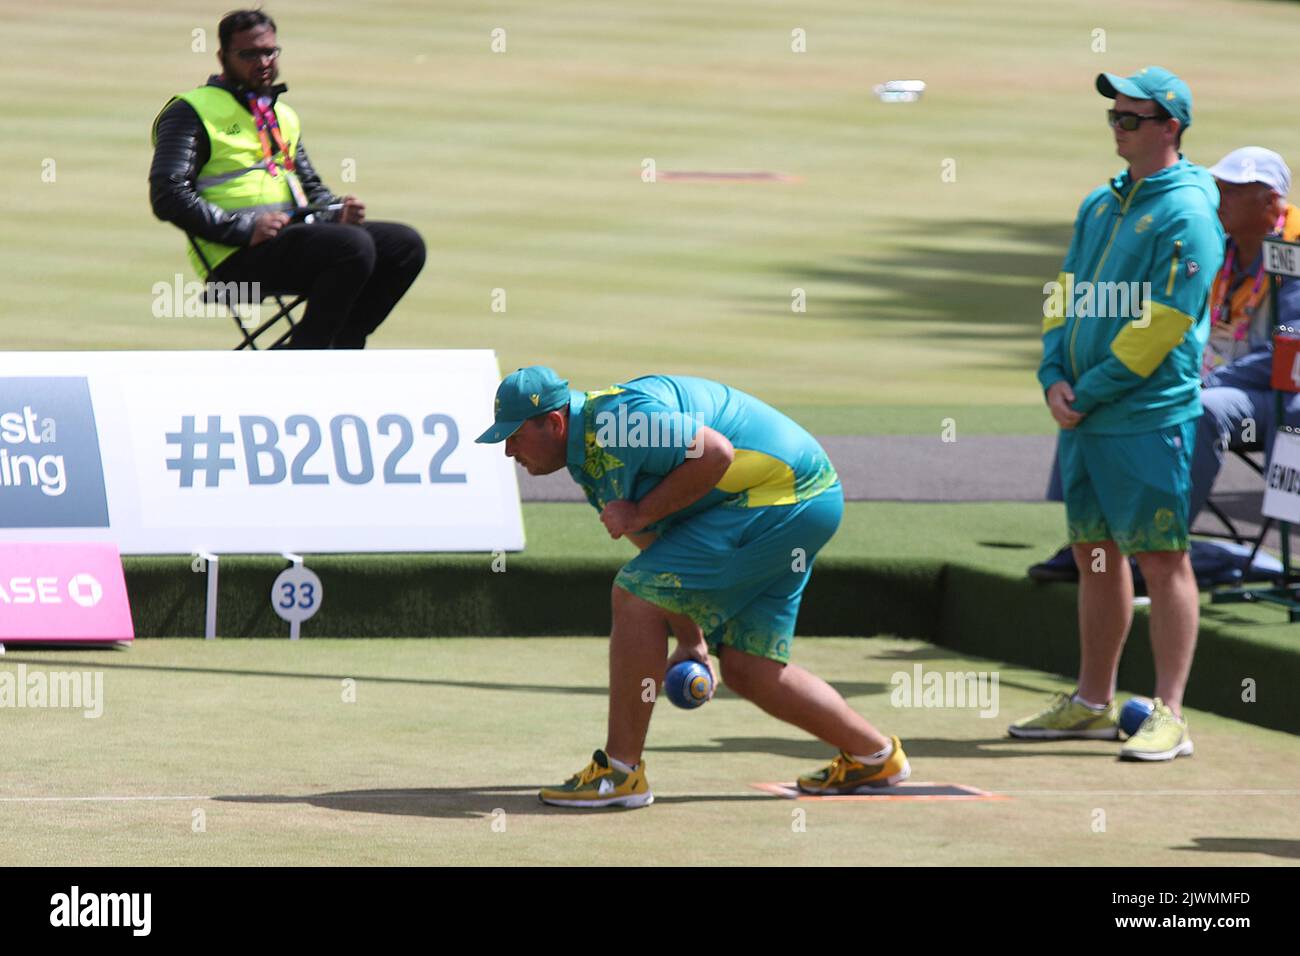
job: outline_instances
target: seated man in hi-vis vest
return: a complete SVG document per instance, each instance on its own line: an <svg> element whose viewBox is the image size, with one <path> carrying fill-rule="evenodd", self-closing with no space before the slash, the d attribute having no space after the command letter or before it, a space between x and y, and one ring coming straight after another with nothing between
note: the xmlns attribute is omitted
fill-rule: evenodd
<svg viewBox="0 0 1300 956"><path fill-rule="evenodd" d="M295 348L361 348L409 288L424 264L425 246L417 231L403 224L365 221L365 206L353 196L336 197L322 183L302 145L298 114L277 98L287 87L277 83L279 49L274 21L262 11L230 12L219 24L221 74L210 77L206 85L173 98L158 115L153 128L154 153L150 175L151 204L156 217L180 227L190 238L189 258L199 276L209 283L259 283L264 290L307 295L307 310L288 344Z"/></svg>

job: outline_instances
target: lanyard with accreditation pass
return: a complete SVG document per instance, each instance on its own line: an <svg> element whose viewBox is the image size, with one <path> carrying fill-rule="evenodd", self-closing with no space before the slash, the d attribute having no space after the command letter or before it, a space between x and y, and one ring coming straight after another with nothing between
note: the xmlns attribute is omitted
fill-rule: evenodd
<svg viewBox="0 0 1300 956"><path fill-rule="evenodd" d="M272 137L283 158L287 181L296 206L307 206L307 200L296 175L293 157L284 139L269 98L251 92L247 95L269 174L273 177L279 174L271 146Z"/></svg>
<svg viewBox="0 0 1300 956"><path fill-rule="evenodd" d="M1211 297L1212 324L1228 324L1231 320L1231 287L1236 261L1237 248L1235 243L1230 243L1223 265L1213 287ZM1252 289L1242 309L1248 313L1256 309L1268 289L1264 281L1265 270L1262 256L1254 275ZM1271 235L1282 235L1286 220L1285 211L1278 219ZM1233 332L1236 341L1245 338L1247 330L1245 323L1239 323Z"/></svg>

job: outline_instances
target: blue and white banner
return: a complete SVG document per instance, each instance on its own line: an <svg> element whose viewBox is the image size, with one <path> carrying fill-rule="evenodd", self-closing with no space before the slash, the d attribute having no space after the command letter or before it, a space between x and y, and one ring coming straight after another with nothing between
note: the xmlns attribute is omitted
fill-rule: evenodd
<svg viewBox="0 0 1300 956"><path fill-rule="evenodd" d="M86 377L82 376L0 378L0 528L29 527L108 527L108 515L96 424Z"/></svg>
<svg viewBox="0 0 1300 956"><path fill-rule="evenodd" d="M1261 509L1263 515L1293 524L1300 523L1300 437L1290 433L1280 431L1275 434L1266 477L1266 486Z"/></svg>
<svg viewBox="0 0 1300 956"><path fill-rule="evenodd" d="M522 550L524 540L516 475L500 445L476 445L472 440L490 424L499 371L494 353L487 350L374 351L359 352L70 352L0 353L0 541L111 541L124 553L214 553Z"/></svg>

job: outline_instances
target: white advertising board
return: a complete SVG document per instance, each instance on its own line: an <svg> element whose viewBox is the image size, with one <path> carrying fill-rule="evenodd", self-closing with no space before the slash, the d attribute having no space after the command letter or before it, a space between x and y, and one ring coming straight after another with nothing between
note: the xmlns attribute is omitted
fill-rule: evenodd
<svg viewBox="0 0 1300 956"><path fill-rule="evenodd" d="M491 424L499 370L491 350L275 351L254 352L0 352L0 541L109 541L125 553L220 553L522 550L524 540L515 467L498 445L476 445L473 439Z"/></svg>

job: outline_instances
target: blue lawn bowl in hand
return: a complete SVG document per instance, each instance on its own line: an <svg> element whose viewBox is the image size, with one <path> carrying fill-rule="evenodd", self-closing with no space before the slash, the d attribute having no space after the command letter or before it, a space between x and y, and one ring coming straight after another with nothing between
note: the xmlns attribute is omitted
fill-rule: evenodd
<svg viewBox="0 0 1300 956"><path fill-rule="evenodd" d="M1137 733L1143 723L1150 715L1155 707L1152 700L1141 697L1133 697L1125 704L1120 713L1119 720L1121 729L1127 736L1131 737Z"/></svg>
<svg viewBox="0 0 1300 956"><path fill-rule="evenodd" d="M664 690L670 701L679 708L692 709L699 707L709 699L713 689L712 675L708 667L698 661L686 660L673 665L667 672L664 683Z"/></svg>

